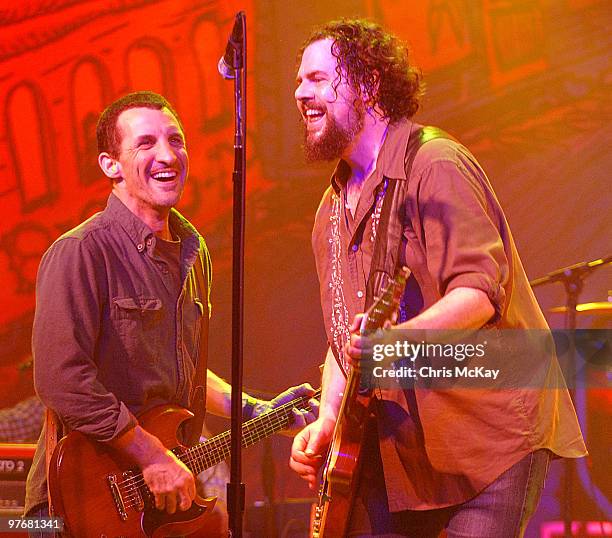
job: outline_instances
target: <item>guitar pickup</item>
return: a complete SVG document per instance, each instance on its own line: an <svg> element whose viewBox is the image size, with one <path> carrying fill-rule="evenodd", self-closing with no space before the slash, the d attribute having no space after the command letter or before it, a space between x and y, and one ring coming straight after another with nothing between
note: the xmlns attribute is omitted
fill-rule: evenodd
<svg viewBox="0 0 612 538"><path fill-rule="evenodd" d="M145 507L144 500L140 488L136 486L136 480L140 476L132 470L127 470L123 474L124 483L128 483L132 484L133 491L130 492L130 504L135 510L139 512L143 512Z"/></svg>

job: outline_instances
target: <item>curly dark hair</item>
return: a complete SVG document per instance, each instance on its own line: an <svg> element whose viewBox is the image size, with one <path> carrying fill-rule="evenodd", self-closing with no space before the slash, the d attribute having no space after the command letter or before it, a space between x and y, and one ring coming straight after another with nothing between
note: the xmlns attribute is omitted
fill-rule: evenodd
<svg viewBox="0 0 612 538"><path fill-rule="evenodd" d="M329 38L333 40L331 49L333 56L337 58L337 77L333 84L336 89L345 73L351 86L366 97L370 106L378 105L384 117L393 122L403 118L411 118L418 110L424 87L421 71L409 64L407 45L394 35L387 32L378 24L362 19L340 19L315 28L298 52L298 66L306 48L314 42Z"/></svg>
<svg viewBox="0 0 612 538"><path fill-rule="evenodd" d="M121 134L117 126L117 121L120 114L126 110L133 108L147 108L161 110L165 108L174 116L178 123L181 130L184 130L182 124L178 115L170 103L162 96L156 93L149 91L140 91L127 94L118 99L108 106L101 114L98 120L96 128L97 144L99 153L106 152L113 158L117 158L120 152L121 138Z"/></svg>

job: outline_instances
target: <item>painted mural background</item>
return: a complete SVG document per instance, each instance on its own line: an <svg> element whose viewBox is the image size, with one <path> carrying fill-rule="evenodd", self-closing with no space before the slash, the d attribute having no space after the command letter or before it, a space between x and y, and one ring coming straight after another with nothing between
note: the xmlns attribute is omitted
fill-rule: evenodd
<svg viewBox="0 0 612 538"><path fill-rule="evenodd" d="M29 351L36 270L42 253L56 237L104 206L110 186L97 168L94 129L97 116L106 103L128 91L147 88L162 93L176 106L186 128L192 171L180 208L207 238L214 265L211 367L229 377L230 340L231 176L233 153L232 84L219 78L216 68L237 10L246 10L248 31L248 185L247 216L245 385L267 395L304 379L318 384L318 370L325 348L314 265L310 249L310 228L332 165L306 167L300 154L301 130L293 99L297 48L314 24L342 16L367 16L384 24L411 44L414 60L424 71L428 93L417 121L439 125L457 137L475 153L487 172L504 207L530 279L564 266L608 255L612 238L609 141L612 137L610 95L612 72L609 58L612 3L605 0L338 0L334 2L285 0L33 0L0 5L0 305L0 407L10 406L33 393ZM582 420L593 453L576 484L575 520L611 519L612 484L604 463L610 459L610 389L584 395ZM306 489L286 468L290 440L280 438L246 453L247 502L263 498L262 459L275 469L274 495L278 499L309 496ZM543 521L558 519L559 482L554 472L531 532L536 533ZM610 269L602 269L587 281L580 301L605 301L612 286ZM544 310L565 302L561 284L536 290ZM226 428L225 422L211 420L212 429ZM560 327L563 321L549 314L551 325ZM587 325L597 321L585 316L580 322Z"/></svg>

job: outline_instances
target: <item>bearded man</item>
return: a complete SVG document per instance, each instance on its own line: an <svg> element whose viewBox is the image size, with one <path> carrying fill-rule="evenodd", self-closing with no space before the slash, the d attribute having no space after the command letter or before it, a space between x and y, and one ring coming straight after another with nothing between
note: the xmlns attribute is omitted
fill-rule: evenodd
<svg viewBox="0 0 612 538"><path fill-rule="evenodd" d="M438 129L421 126L411 120L418 108L422 85L419 72L410 65L406 46L379 26L359 19L332 22L314 31L302 47L295 99L305 125L305 155L308 161L339 159L316 215L312 238L329 347L323 375L323 393L319 417L295 438L289 465L313 486L332 436L351 363L356 366L373 343L359 332L360 314L368 308L384 280L403 265L412 270L401 301L398 329L478 329L482 327L547 330L547 324L531 290L502 210L482 167L465 147ZM349 536L388 536L436 537L444 527L449 537L521 537L538 502L551 457L581 457L586 451L567 389L459 390L439 391L406 387L395 389L375 389L363 449L357 494L349 521ZM389 218L382 218L387 203Z"/></svg>

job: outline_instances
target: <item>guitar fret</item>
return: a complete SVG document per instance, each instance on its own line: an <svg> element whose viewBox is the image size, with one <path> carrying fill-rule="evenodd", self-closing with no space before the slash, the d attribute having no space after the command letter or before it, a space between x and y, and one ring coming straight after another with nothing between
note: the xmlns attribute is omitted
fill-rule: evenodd
<svg viewBox="0 0 612 538"><path fill-rule="evenodd" d="M302 397L278 407L243 424L242 431L242 446L246 448L262 439L287 427L291 421L293 407L303 407L307 405L307 397ZM185 451L180 459L196 474L224 460L231 454L231 432L228 431L218 435ZM320 389L315 392L314 397L320 396Z"/></svg>

